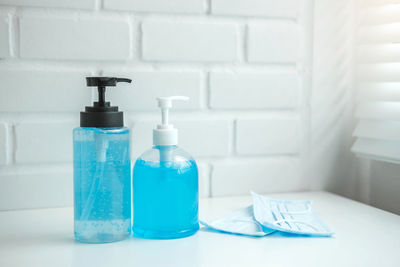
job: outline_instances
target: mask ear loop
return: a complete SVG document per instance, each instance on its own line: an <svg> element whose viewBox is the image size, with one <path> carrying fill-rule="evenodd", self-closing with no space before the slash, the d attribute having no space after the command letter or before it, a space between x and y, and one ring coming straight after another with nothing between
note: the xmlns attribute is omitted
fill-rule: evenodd
<svg viewBox="0 0 400 267"><path fill-rule="evenodd" d="M305 210L299 211L279 211L280 213L287 214L303 214L311 212L311 205L309 204L307 204L307 206Z"/></svg>
<svg viewBox="0 0 400 267"><path fill-rule="evenodd" d="M317 232L318 232L318 229L312 225L306 222L295 220L282 219L282 220L275 221L274 220L273 225L281 227L281 225L279 224L286 223L298 223L306 225L313 229Z"/></svg>

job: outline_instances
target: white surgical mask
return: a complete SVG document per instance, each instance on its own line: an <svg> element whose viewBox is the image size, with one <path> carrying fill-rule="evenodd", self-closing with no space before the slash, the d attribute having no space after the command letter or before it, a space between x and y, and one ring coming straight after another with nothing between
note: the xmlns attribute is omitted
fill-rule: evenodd
<svg viewBox="0 0 400 267"><path fill-rule="evenodd" d="M331 236L333 233L320 219L312 208L310 201L302 201L280 200L268 198L252 192L253 198L253 207L254 217L259 223L265 227L289 233L313 236Z"/></svg>
<svg viewBox="0 0 400 267"><path fill-rule="evenodd" d="M211 222L200 221L207 229L212 230L218 232L241 235L249 236L254 237L261 237L269 234L276 231L274 230L263 227L254 219L253 214L253 206L248 207L240 210L224 218Z"/></svg>

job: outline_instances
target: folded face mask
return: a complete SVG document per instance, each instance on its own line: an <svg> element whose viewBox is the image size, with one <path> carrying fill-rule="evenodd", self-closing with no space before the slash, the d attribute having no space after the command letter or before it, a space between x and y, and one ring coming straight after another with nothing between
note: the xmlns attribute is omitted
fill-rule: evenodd
<svg viewBox="0 0 400 267"><path fill-rule="evenodd" d="M262 225L266 227L284 232L303 235L327 237L332 235L333 233L320 219L312 208L310 201L301 201L279 200L265 197L252 192L253 198L253 206L254 218Z"/></svg>
<svg viewBox="0 0 400 267"><path fill-rule="evenodd" d="M263 227L254 219L253 214L253 207L249 206L230 215L226 217L212 222L208 222L200 221L207 229L218 232L225 233L241 235L255 237L260 237L265 236L275 231L275 230Z"/></svg>

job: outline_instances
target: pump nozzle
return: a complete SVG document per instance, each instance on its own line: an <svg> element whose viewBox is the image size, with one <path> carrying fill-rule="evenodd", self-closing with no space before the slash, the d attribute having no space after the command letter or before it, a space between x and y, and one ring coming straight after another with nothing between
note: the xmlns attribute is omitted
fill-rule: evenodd
<svg viewBox="0 0 400 267"><path fill-rule="evenodd" d="M130 79L125 78L107 77L86 77L87 85L88 86L103 86L101 87L110 86L116 86L118 82L124 82L131 83L132 80Z"/></svg>
<svg viewBox="0 0 400 267"><path fill-rule="evenodd" d="M106 107L110 106L109 102L105 102L105 94L106 86L111 86L115 87L116 86L118 82L124 82L131 83L131 79L124 78L108 77L86 77L87 85L89 87L98 87L98 100L97 105L101 107Z"/></svg>
<svg viewBox="0 0 400 267"><path fill-rule="evenodd" d="M178 100L185 101L189 100L189 97L185 96L172 96L168 97L159 97L155 99L158 101L158 107L162 108L161 109L162 117L162 124L160 125L158 125L158 129L165 129L172 128L172 125L169 125L169 109L172 108L172 101L174 100Z"/></svg>
<svg viewBox="0 0 400 267"><path fill-rule="evenodd" d="M177 130L172 126L174 125L169 124L169 109L172 108L172 101L177 100L185 101L189 100L189 97L183 96L171 96L169 97L160 97L156 98L158 105L161 109L161 116L162 114L161 124L157 125L157 128L153 130L153 141L154 145L177 145Z"/></svg>
<svg viewBox="0 0 400 267"><path fill-rule="evenodd" d="M85 111L81 112L81 127L97 127L102 128L119 127L123 127L123 113L119 111L117 106L111 106L110 102L106 102L105 97L106 86L111 86L115 87L118 82L126 82L131 83L130 79L123 78L109 77L86 77L87 86L92 87L98 87L98 101L93 103L93 106L89 106L85 107Z"/></svg>

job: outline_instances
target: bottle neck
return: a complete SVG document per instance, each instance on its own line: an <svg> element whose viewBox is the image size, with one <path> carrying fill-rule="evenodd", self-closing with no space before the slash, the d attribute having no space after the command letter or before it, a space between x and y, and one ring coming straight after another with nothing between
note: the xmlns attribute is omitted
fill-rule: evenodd
<svg viewBox="0 0 400 267"><path fill-rule="evenodd" d="M178 143L178 133L177 129L173 128L171 129L153 129L153 145L158 146L170 146L177 145Z"/></svg>
<svg viewBox="0 0 400 267"><path fill-rule="evenodd" d="M173 149L179 147L176 145L153 145L153 149L165 150L166 149Z"/></svg>
<svg viewBox="0 0 400 267"><path fill-rule="evenodd" d="M152 148L154 148L158 150L160 155L159 155L161 163L162 162L168 162L173 161L173 152L176 150L177 146L175 145L157 145Z"/></svg>

